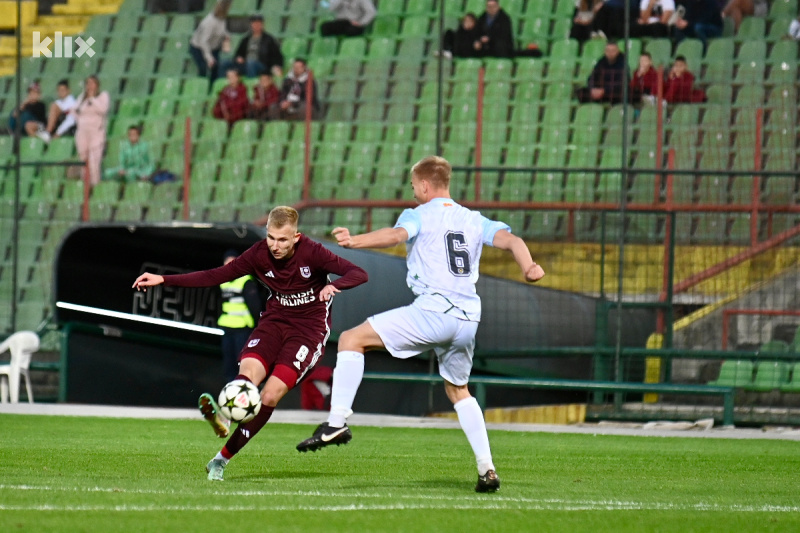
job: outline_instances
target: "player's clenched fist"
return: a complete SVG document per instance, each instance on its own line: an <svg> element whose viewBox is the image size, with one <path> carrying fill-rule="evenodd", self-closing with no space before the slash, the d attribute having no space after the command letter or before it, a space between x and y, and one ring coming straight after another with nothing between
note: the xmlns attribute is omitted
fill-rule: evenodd
<svg viewBox="0 0 800 533"><path fill-rule="evenodd" d="M349 230L346 228L340 227L336 227L332 232L333 236L337 239L337 243L341 246L346 248L351 246L352 240Z"/></svg>
<svg viewBox="0 0 800 533"><path fill-rule="evenodd" d="M134 283L132 287L138 290L142 290L146 291L147 287L155 286L163 283L165 279L161 275L146 273L144 273L137 278Z"/></svg>
<svg viewBox="0 0 800 533"><path fill-rule="evenodd" d="M535 263L526 270L525 275L525 279L530 282L535 282L539 280L544 277L545 273L542 267L536 263Z"/></svg>

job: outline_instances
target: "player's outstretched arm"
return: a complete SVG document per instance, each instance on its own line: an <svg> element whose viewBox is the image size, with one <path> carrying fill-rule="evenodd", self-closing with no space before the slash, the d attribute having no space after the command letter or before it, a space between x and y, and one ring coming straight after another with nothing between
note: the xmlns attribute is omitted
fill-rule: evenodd
<svg viewBox="0 0 800 533"><path fill-rule="evenodd" d="M498 230L494 236L492 245L497 248L510 251L521 269L526 281L535 282L544 277L545 273L541 266L534 262L527 246L522 239L512 234L506 230Z"/></svg>
<svg viewBox="0 0 800 533"><path fill-rule="evenodd" d="M135 281L132 287L138 290L142 290L146 291L147 287L155 286L163 283L164 281L163 276L155 274L147 273L142 273Z"/></svg>
<svg viewBox="0 0 800 533"><path fill-rule="evenodd" d="M347 248L385 248L398 245L408 240L408 233L406 229L402 228L384 228L364 234L356 235L351 235L347 228L337 227L332 233L340 246Z"/></svg>

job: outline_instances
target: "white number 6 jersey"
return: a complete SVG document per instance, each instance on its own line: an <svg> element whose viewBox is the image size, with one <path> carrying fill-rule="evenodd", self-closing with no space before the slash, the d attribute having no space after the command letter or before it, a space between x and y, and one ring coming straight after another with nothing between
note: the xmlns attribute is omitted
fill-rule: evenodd
<svg viewBox="0 0 800 533"><path fill-rule="evenodd" d="M479 265L483 244L491 245L496 232L502 229L510 230L509 226L501 222L491 221L476 211L469 210L450 199L436 198L413 209L405 209L394 226L404 228L408 232L407 251L407 283L417 298L415 304L426 310L445 313L463 320L480 321L481 304L475 288L479 275Z"/></svg>

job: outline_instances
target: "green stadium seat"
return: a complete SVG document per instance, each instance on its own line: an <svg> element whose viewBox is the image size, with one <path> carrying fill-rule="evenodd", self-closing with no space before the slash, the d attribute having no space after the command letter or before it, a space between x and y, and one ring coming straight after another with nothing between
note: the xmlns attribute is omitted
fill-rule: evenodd
<svg viewBox="0 0 800 533"><path fill-rule="evenodd" d="M686 58L689 69L699 72L702 63L703 53L703 43L698 39L684 39L676 46L674 57L683 56Z"/></svg>
<svg viewBox="0 0 800 533"><path fill-rule="evenodd" d="M705 58L706 69L702 78L709 82L730 82L732 73L735 46L733 39L721 37L709 41L708 47Z"/></svg>
<svg viewBox="0 0 800 533"><path fill-rule="evenodd" d="M766 20L762 17L749 16L743 18L735 37L739 41L743 41L754 40L763 41L766 34Z"/></svg>
<svg viewBox="0 0 800 533"><path fill-rule="evenodd" d="M25 162L38 161L42 156L46 145L42 140L37 137L22 137L19 142L19 149L20 159Z"/></svg>
<svg viewBox="0 0 800 533"><path fill-rule="evenodd" d="M603 124L604 107L600 104L582 104L577 109L573 125L573 136L572 143L581 146L592 146L600 144Z"/></svg>
<svg viewBox="0 0 800 533"><path fill-rule="evenodd" d="M792 363L789 369L789 379L779 387L782 392L791 393L795 393L800 392L800 363Z"/></svg>
<svg viewBox="0 0 800 533"><path fill-rule="evenodd" d="M558 17L553 20L553 27L551 31L551 41L556 41L569 39L571 29L573 22L572 16L571 15L567 17Z"/></svg>
<svg viewBox="0 0 800 533"><path fill-rule="evenodd" d="M384 92L385 92L390 78L393 65L393 59L386 57L388 58L374 58L364 62L363 69L363 77L369 82L380 82L384 87Z"/></svg>
<svg viewBox="0 0 800 533"><path fill-rule="evenodd" d="M307 39L302 37L285 38L282 44L282 51L285 58L294 57L304 57L306 54L313 58L328 56L334 56L337 54L338 42L335 37L317 37L311 40L311 46L309 51ZM287 49L287 41L290 48ZM290 51L293 46L294 51Z"/></svg>
<svg viewBox="0 0 800 533"><path fill-rule="evenodd" d="M542 82L528 81L515 84L514 93L514 102L522 102L524 103L519 103L514 107L518 107L524 105L529 105L533 102L538 102L542 100Z"/></svg>
<svg viewBox="0 0 800 533"><path fill-rule="evenodd" d="M503 58L487 58L484 63L485 74L485 78L488 83L497 82L509 82L512 78L512 73L514 68L514 64L512 60Z"/></svg>
<svg viewBox="0 0 800 533"><path fill-rule="evenodd" d="M342 41L337 55L341 58L345 57L348 58L363 58L366 53L366 47L367 41L363 38L349 38Z"/></svg>
<svg viewBox="0 0 800 533"><path fill-rule="evenodd" d="M520 31L514 35L524 43L529 44L536 43L543 49L550 37L550 18L547 12L535 12L530 12L527 16L520 21L521 25Z"/></svg>
<svg viewBox="0 0 800 533"><path fill-rule="evenodd" d="M386 112L386 106L382 100L378 102L367 102L359 104L359 105L356 111L356 119L358 122L369 121L367 122L383 120ZM346 113L340 114L341 120L351 120ZM330 121L334 119L329 110L328 118Z"/></svg>
<svg viewBox="0 0 800 533"><path fill-rule="evenodd" d="M543 99L548 106L555 104L563 105L569 103L572 98L573 90L572 83L567 81L557 81L547 85L544 92Z"/></svg>
<svg viewBox="0 0 800 533"><path fill-rule="evenodd" d="M234 123L230 133L229 143L235 145L238 143L249 143L254 144L260 136L261 122L256 120L247 119L243 120L240 120Z"/></svg>
<svg viewBox="0 0 800 533"><path fill-rule="evenodd" d="M431 33L432 21L431 17L424 15L418 15L414 16L404 17L401 30L401 36L406 37L428 37Z"/></svg>
<svg viewBox="0 0 800 533"><path fill-rule="evenodd" d="M374 20L371 26L371 35L374 37L395 37L399 34L400 24L400 17L393 14L383 14L382 9L381 11Z"/></svg>
<svg viewBox="0 0 800 533"><path fill-rule="evenodd" d="M741 47L736 61L737 69L734 81L742 84L755 83L761 83L764 78L766 57L766 43L763 40L759 41L746 41ZM748 17L747 21L754 17Z"/></svg>
<svg viewBox="0 0 800 533"><path fill-rule="evenodd" d="M562 40L558 40L552 43L550 55L550 60L559 59L570 59L575 60L579 55L579 45L577 41L573 39L566 39Z"/></svg>
<svg viewBox="0 0 800 533"><path fill-rule="evenodd" d="M665 72L671 63L670 59L672 56L672 44L670 40L665 38L658 38L652 39L645 44L645 51L651 55L654 67L665 66Z"/></svg>
<svg viewBox="0 0 800 533"><path fill-rule="evenodd" d="M545 60L538 58L518 58L516 61L516 68L514 76L514 79L519 82L539 82L545 79L543 74L544 70Z"/></svg>
<svg viewBox="0 0 800 533"><path fill-rule="evenodd" d="M782 361L760 361L756 368L756 374L753 383L746 387L746 390L761 392L768 392L779 388L784 385L788 385L789 371L789 367L787 363ZM783 344L788 352L788 344L784 343ZM783 341L770 341L770 343L781 342Z"/></svg>
<svg viewBox="0 0 800 533"><path fill-rule="evenodd" d="M785 17L793 18L797 16L798 7L797 0L776 0L771 2L769 8L768 17L773 20L778 18Z"/></svg>

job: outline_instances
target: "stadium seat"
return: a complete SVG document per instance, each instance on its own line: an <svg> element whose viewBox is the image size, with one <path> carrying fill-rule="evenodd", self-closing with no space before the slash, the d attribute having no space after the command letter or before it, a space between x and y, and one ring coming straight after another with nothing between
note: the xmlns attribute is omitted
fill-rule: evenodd
<svg viewBox="0 0 800 533"><path fill-rule="evenodd" d="M719 377L715 380L708 382L709 385L736 387L745 387L751 385L753 381L754 363L750 361L740 360L729 360L723 362L720 370Z"/></svg>
<svg viewBox="0 0 800 533"><path fill-rule="evenodd" d="M788 381L780 386L781 392L794 393L800 392L800 363L795 363L791 365L789 372L790 375Z"/></svg>
<svg viewBox="0 0 800 533"><path fill-rule="evenodd" d="M395 37L399 34L400 24L400 17L393 14L384 14L382 8L374 20L371 26L371 35L374 37Z"/></svg>
<svg viewBox="0 0 800 533"><path fill-rule="evenodd" d="M740 26L735 36L737 41L745 41L754 40L763 41L766 34L766 21L763 17L749 16L743 18Z"/></svg>
<svg viewBox="0 0 800 533"><path fill-rule="evenodd" d="M672 44L670 40L665 38L659 38L655 39L651 39L645 46L645 51L651 55L653 64L655 67L664 66L665 70L666 71L670 65L670 61L672 48ZM696 70L699 67L695 66Z"/></svg>
<svg viewBox="0 0 800 533"><path fill-rule="evenodd" d="M427 15L406 16L403 20L401 31L401 37L428 37L431 33L431 18Z"/></svg>
<svg viewBox="0 0 800 533"><path fill-rule="evenodd" d="M753 383L745 388L748 390L762 392L768 392L780 388L781 386L788 385L789 371L789 367L787 363L782 361L759 361L756 370L756 374ZM787 350L788 352L788 345L786 345Z"/></svg>
<svg viewBox="0 0 800 533"><path fill-rule="evenodd" d="M518 58L516 61L516 68L514 78L517 81L541 81L545 78L543 74L545 61L539 58Z"/></svg>

